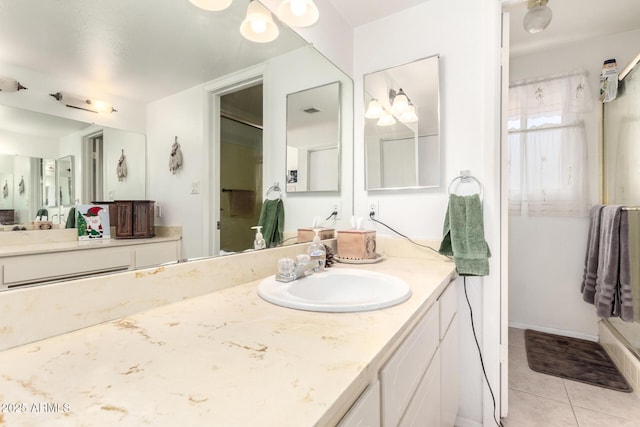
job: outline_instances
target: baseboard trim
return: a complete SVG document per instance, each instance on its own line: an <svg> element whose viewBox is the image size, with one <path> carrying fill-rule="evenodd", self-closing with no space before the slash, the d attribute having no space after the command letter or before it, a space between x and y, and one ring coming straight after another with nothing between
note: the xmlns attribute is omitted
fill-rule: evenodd
<svg viewBox="0 0 640 427"><path fill-rule="evenodd" d="M531 329L536 331L559 335L575 338L587 340L595 342L599 341L598 335L587 334L579 332L563 330L552 328L544 327L537 325L532 325L521 323L513 322L509 322L509 327L521 329Z"/></svg>
<svg viewBox="0 0 640 427"><path fill-rule="evenodd" d="M457 427L482 427L482 423L458 416L457 417L454 426Z"/></svg>

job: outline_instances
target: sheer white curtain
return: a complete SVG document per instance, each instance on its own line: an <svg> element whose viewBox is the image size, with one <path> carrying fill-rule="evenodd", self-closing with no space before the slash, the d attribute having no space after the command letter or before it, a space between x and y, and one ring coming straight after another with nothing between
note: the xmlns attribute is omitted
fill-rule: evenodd
<svg viewBox="0 0 640 427"><path fill-rule="evenodd" d="M575 74L511 83L509 95L509 172L510 176L509 213L519 215L526 211L529 216L583 216L587 214L588 203L587 180L587 145L581 114L592 106L584 72Z"/></svg>

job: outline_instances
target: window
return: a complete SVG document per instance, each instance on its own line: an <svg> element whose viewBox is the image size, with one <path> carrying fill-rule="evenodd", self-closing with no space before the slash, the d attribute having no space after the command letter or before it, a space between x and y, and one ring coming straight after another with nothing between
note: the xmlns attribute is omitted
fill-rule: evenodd
<svg viewBox="0 0 640 427"><path fill-rule="evenodd" d="M567 75L512 83L509 92L509 112L508 121L509 143L509 212L513 215L527 214L531 216L585 216L587 212L588 197L587 188L587 148L584 127L581 116L591 105L585 73Z"/></svg>

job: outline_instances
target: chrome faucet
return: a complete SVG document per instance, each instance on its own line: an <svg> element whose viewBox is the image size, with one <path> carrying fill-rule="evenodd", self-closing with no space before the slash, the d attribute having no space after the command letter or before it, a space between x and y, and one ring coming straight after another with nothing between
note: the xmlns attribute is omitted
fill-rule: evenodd
<svg viewBox="0 0 640 427"><path fill-rule="evenodd" d="M295 261L289 258L283 258L278 261L278 271L275 277L277 281L283 282L287 283L313 274L315 268L319 267L321 260L313 260Z"/></svg>

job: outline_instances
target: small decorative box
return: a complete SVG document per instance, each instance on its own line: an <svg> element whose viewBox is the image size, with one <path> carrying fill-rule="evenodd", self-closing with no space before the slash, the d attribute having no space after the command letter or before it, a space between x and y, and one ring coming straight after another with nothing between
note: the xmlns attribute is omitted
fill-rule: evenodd
<svg viewBox="0 0 640 427"><path fill-rule="evenodd" d="M376 230L341 230L337 232L337 248L338 256L342 259L351 259L356 260L369 259L373 259L377 257L376 250Z"/></svg>
<svg viewBox="0 0 640 427"><path fill-rule="evenodd" d="M314 228L299 228L297 234L297 242L300 243L311 242L315 235ZM335 237L335 229L331 228L321 228L318 234L321 240L330 239Z"/></svg>

